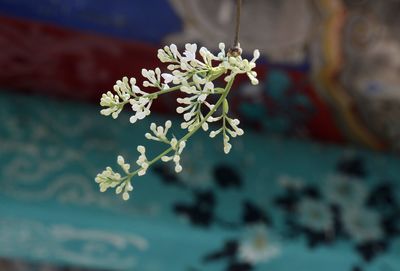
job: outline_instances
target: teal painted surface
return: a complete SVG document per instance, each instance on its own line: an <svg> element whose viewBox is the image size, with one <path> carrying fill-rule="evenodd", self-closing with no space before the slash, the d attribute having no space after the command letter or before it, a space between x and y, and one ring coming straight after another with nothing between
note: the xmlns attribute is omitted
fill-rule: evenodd
<svg viewBox="0 0 400 271"><path fill-rule="evenodd" d="M131 164L136 158L136 146L145 142L144 134L152 121L159 123L166 121L162 116L146 119L138 124L132 125L128 122L129 114L123 114L117 121L99 116L99 106L58 101L40 97L31 97L0 92L0 256L116 270L227 270L227 258L209 262L201 260L207 255L219 249L227 239L242 240L249 225L242 221L243 201L250 200L268 214L272 221L268 227L274 242L279 245L280 253L268 261L254 264L254 270L323 270L328 271L351 270L356 264L366 270L398 270L400 266L400 249L398 236L391 237L389 249L368 263L354 250L355 241L350 238L337 238L333 243L309 248L304 233L290 239L282 233L285 226L284 213L275 203L276 199L285 190L277 183L288 176L323 191L326 180L337 173L338 162L348 157L361 157L367 174L362 177L365 188L369 191L383 180L389 180L397 186L400 174L400 160L395 156L284 139L246 132L243 137L234 141L232 155L223 155L221 140L213 140L200 133L192 139L184 154L184 171L180 179L181 185L167 185L157 173L151 171L145 176L133 180L134 189L129 202L124 202L112 192L100 193L93 179L96 174L109 164L115 166L115 157L122 153ZM237 226L227 227L213 219L206 227L197 224L174 211L174 205L180 202L193 202L193 192L211 190L216 199L214 217ZM220 164L228 165L237 171L242 182L240 187L223 188L215 183L214 168ZM161 149L157 146L150 146L150 153ZM394 192L399 200L398 185ZM154 143L146 142L148 147Z"/></svg>

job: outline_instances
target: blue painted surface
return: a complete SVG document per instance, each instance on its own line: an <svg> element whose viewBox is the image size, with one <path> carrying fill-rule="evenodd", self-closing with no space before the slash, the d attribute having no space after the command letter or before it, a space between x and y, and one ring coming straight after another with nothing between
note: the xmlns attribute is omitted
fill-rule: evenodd
<svg viewBox="0 0 400 271"><path fill-rule="evenodd" d="M273 202L283 191L277 181L289 175L322 192L325 180L338 171L338 163L345 157L358 157L362 159L361 178L368 192L383 180L393 180L396 184L400 175L400 163L398 157L359 150L347 149L254 134L248 131L241 139L233 139L233 152L227 156L222 153L222 140L213 140L200 133L193 138L184 153L184 169L180 179L185 185L168 184L153 171L142 177L133 179L134 190L130 201L124 202L112 192L100 193L92 178L107 165L113 165L116 155L122 153L130 163L136 159L135 147L139 144L151 145L149 152L155 154L160 148L145 140L144 135L152 121L159 123L166 121L160 116L147 119L133 126L128 121L129 114L123 114L116 121L100 116L98 106L58 101L42 97L32 97L0 92L0 233L0 256L118 270L141 270L145 271L168 270L225 270L229 261L225 259L207 263L203 261L204 256L217 250L229 239L240 240L249 224L241 222L243 202L250 200L271 217L270 232L280 247L280 254L266 262L256 264L253 270L323 270L327 271L350 270L356 264L362 263L363 270L382 270L386 265L395 270L400 266L399 251L392 249L399 240L398 236L391 237L392 246L371 263L364 262L354 250L354 242L347 237L342 237L331 244L323 244L312 249L306 246L306 237L301 232L294 238L287 238L282 232L285 225L282 212ZM212 191L216 198L215 217L239 226L229 228L212 219L208 226L203 226L174 211L174 204L192 202L195 191ZM228 165L240 175L241 187L220 187L215 181L214 169L219 164ZM396 197L399 202L399 191L397 186ZM349 169L358 170L357 164Z"/></svg>
<svg viewBox="0 0 400 271"><path fill-rule="evenodd" d="M39 1L23 0L0 0L0 14L8 16L13 16L52 24L73 29L87 31L128 39L159 44L166 35L171 33L178 32L181 28L181 23L168 1L166 0L133 1L129 0L73 0L69 1L59 0L43 0Z"/></svg>

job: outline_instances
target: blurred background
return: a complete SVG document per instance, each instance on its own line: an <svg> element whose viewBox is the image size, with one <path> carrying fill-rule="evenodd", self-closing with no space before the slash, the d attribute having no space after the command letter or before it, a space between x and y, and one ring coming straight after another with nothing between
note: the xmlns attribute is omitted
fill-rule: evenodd
<svg viewBox="0 0 400 271"><path fill-rule="evenodd" d="M252 87L242 76L230 94L232 114L239 118L246 133L241 139L234 139L232 155L225 156L222 151L222 140L212 140L200 133L192 139L183 157L184 172L178 175L166 165L156 165L150 174L135 180L130 202L124 202L112 192L100 193L94 181L95 175L109 165L113 165L118 154L122 154L130 161L136 160L135 147L141 143L150 123L176 119L174 95L164 96L154 104L153 116L135 125L129 123L129 111L114 120L101 116L99 102L102 93L111 89L115 81L125 76L139 77L142 68L161 67L156 56L158 48L171 43L179 45L195 42L212 50L218 50L218 42L232 43L236 1L230 0L156 0L141 1L119 0L0 0L0 270L78 270L137 270L144 271L173 270L198 271L205 270L238 271L261 270L391 271L400 270L400 99L400 0L243 0L240 42L246 57L257 48L263 53L256 67L261 84Z"/></svg>

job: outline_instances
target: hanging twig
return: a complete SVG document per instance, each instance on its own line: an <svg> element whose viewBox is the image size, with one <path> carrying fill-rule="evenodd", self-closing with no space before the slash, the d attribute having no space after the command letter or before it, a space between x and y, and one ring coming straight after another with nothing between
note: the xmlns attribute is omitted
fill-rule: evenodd
<svg viewBox="0 0 400 271"><path fill-rule="evenodd" d="M234 36L233 47L229 49L228 54L235 57L241 55L242 51L242 50L240 47L239 39L240 25L241 12L242 0L237 0L236 3L236 16L235 27Z"/></svg>

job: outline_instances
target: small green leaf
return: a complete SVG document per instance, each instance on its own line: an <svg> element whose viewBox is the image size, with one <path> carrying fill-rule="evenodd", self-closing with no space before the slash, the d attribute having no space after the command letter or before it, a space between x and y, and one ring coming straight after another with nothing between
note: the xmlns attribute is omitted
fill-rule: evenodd
<svg viewBox="0 0 400 271"><path fill-rule="evenodd" d="M223 102L223 110L224 114L227 114L229 110L229 105L227 100L226 98Z"/></svg>

